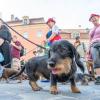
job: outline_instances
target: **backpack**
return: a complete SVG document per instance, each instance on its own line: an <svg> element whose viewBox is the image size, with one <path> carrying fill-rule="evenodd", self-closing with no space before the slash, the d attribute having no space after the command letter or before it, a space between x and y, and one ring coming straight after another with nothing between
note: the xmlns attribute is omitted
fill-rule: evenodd
<svg viewBox="0 0 100 100"><path fill-rule="evenodd" d="M20 57L24 56L24 47L22 45L22 48L20 52Z"/></svg>

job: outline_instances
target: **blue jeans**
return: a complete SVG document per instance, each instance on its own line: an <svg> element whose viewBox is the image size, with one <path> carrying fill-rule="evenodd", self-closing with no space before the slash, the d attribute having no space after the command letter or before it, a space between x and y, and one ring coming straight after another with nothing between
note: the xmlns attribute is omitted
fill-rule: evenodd
<svg viewBox="0 0 100 100"><path fill-rule="evenodd" d="M98 48L94 48L96 47L92 46L91 49L92 58L94 63L93 64L94 68L100 68L100 47Z"/></svg>

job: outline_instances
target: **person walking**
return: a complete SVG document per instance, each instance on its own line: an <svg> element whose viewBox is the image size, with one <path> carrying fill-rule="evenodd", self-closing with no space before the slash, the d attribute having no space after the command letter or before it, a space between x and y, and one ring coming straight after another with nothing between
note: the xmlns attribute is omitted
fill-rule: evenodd
<svg viewBox="0 0 100 100"><path fill-rule="evenodd" d="M17 36L15 34L12 39L12 44L11 42L12 47L11 45L11 51L12 61L12 65L11 65L13 69L18 70L22 69L21 68L20 59L20 52L22 48L21 44L18 40Z"/></svg>
<svg viewBox="0 0 100 100"><path fill-rule="evenodd" d="M10 54L11 50L10 47L11 39L12 37L10 32L6 25L3 24L2 20L0 20L0 53L3 55L4 59L4 60L0 62L1 65L6 67L7 68L11 68L11 52Z"/></svg>
<svg viewBox="0 0 100 100"><path fill-rule="evenodd" d="M86 51L86 47L83 41L82 43L79 36L78 35L75 39L75 41L74 45L77 51L80 55L81 58L85 58Z"/></svg>
<svg viewBox="0 0 100 100"><path fill-rule="evenodd" d="M80 56L80 60L83 62L85 69L85 73L89 73L88 72L86 65L86 58L85 60L86 54L86 47L83 41L82 43L79 36L78 35L75 39L74 45L76 49ZM80 69L79 69L76 71L81 73Z"/></svg>
<svg viewBox="0 0 100 100"><path fill-rule="evenodd" d="M96 75L95 74L96 81L95 79L95 84L100 85L100 25L99 21L100 15L96 14L91 14L90 19L89 17L89 21L95 26L90 30L89 35L89 52L88 50L89 53L88 54L92 55L89 57L91 57L93 61L93 65Z"/></svg>
<svg viewBox="0 0 100 100"><path fill-rule="evenodd" d="M56 22L53 18L49 18L46 23L50 29L46 36L47 41L49 46L51 46L51 45L53 42L61 39L60 32L60 31L57 25L56 26Z"/></svg>

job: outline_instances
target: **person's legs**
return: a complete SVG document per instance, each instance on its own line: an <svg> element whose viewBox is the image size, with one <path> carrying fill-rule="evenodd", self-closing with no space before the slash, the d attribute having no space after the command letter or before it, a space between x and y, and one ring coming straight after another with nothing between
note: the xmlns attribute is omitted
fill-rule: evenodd
<svg viewBox="0 0 100 100"><path fill-rule="evenodd" d="M1 47L2 52L4 57L4 61L3 61L2 65L7 65L6 68L11 68L11 54L10 47L8 42L4 42L2 46Z"/></svg>
<svg viewBox="0 0 100 100"><path fill-rule="evenodd" d="M91 50L93 60L93 64L95 72L95 77L96 79L95 84L100 84L100 58L99 51L100 53L99 49L95 48L92 47Z"/></svg>
<svg viewBox="0 0 100 100"><path fill-rule="evenodd" d="M16 70L21 70L20 60L16 58L13 58L12 61L11 68L15 69Z"/></svg>
<svg viewBox="0 0 100 100"><path fill-rule="evenodd" d="M81 63L82 61L85 69L85 72L83 73L88 74L88 71L86 63L85 57L80 59L81 61Z"/></svg>

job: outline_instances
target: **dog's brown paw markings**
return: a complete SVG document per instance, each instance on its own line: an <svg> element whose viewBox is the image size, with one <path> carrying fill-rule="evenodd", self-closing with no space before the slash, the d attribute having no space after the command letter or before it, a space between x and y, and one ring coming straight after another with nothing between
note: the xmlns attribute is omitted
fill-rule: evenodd
<svg viewBox="0 0 100 100"><path fill-rule="evenodd" d="M90 85L87 83L89 83L88 79L85 77L84 77L81 83L81 85Z"/></svg>
<svg viewBox="0 0 100 100"><path fill-rule="evenodd" d="M34 91L39 91L43 88L39 87L35 87L31 89Z"/></svg>
<svg viewBox="0 0 100 100"><path fill-rule="evenodd" d="M73 93L81 93L79 89L77 87L73 86L71 86L71 89Z"/></svg>
<svg viewBox="0 0 100 100"><path fill-rule="evenodd" d="M33 91L40 91L42 88L37 85L36 82L30 81L29 83L31 86Z"/></svg>
<svg viewBox="0 0 100 100"><path fill-rule="evenodd" d="M52 94L56 94L54 95L58 94L58 91L56 86L51 86L50 93Z"/></svg>
<svg viewBox="0 0 100 100"><path fill-rule="evenodd" d="M22 81L18 81L17 83L22 83Z"/></svg>
<svg viewBox="0 0 100 100"><path fill-rule="evenodd" d="M7 78L6 83L9 83L9 80Z"/></svg>

